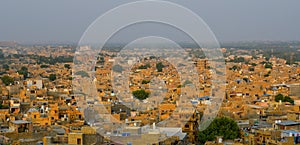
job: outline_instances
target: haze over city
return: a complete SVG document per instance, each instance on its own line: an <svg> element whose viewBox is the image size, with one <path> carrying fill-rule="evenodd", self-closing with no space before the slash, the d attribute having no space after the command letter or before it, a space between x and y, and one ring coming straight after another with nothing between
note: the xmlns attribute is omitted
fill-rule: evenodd
<svg viewBox="0 0 300 145"><path fill-rule="evenodd" d="M5 41L15 40L21 43L48 42L68 42L77 43L88 26L98 17L107 11L119 5L134 1L127 0L123 1L102 1L92 0L87 2L76 0L68 1L52 0L47 2L34 0L22 1L13 0L11 1L2 1L0 7L0 16L1 20L0 27L0 40ZM215 34L217 38L220 42L229 41L264 41L268 40L275 41L288 41L300 39L300 31L299 27L300 23L299 17L300 9L298 8L300 2L296 0L280 1L282 0L270 0L262 1L258 0L246 1L233 0L221 1L214 0L210 1L198 1L194 0L188 1L173 0L169 2L177 3L190 9L201 17L208 25ZM158 30L164 30L164 26L151 26L147 25L138 27L130 30L127 34L138 35L141 29L145 31L142 33L161 32ZM164 31L160 34L171 36L175 33L171 31ZM119 37L114 42L123 42L124 37ZM177 40L184 41L183 37L178 37Z"/></svg>
<svg viewBox="0 0 300 145"><path fill-rule="evenodd" d="M287 145L300 144L300 28L299 10L300 0L253 0L249 1L231 0L185 0L173 0L167 1L157 0L135 1L131 0L115 1L104 1L54 0L48 1L28 0L24 1L11 0L0 2L0 145L171 145Z"/></svg>

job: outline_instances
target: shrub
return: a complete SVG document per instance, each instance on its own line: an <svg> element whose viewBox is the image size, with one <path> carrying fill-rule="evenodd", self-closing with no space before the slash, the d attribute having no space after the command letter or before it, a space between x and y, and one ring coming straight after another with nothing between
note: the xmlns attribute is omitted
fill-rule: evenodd
<svg viewBox="0 0 300 145"><path fill-rule="evenodd" d="M144 91L146 90L135 90L137 91L133 91L132 93L134 97L140 100L143 100L148 98L150 94L151 93Z"/></svg>

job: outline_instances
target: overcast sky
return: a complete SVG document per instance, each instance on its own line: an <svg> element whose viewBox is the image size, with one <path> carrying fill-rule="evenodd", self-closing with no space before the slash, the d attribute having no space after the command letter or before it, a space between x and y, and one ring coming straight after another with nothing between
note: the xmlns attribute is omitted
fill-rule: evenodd
<svg viewBox="0 0 300 145"><path fill-rule="evenodd" d="M35 0L28 0L24 1L16 0L1 0L0 7L0 41L7 40L15 40L21 42L78 42L80 38L89 25L98 17L105 12L121 4L127 3L133 1L125 0L120 1L118 0L90 0L86 1L78 0L51 0L47 1ZM215 34L219 41L242 41L265 40L300 40L300 0L252 0L248 1L234 0L172 0L175 2L188 8L199 15L208 25ZM157 25L152 27L147 26L146 31L151 32L158 29ZM127 34L141 32L137 30L128 31L127 29ZM123 37L118 37L115 41L122 41ZM140 29L144 29L141 25Z"/></svg>

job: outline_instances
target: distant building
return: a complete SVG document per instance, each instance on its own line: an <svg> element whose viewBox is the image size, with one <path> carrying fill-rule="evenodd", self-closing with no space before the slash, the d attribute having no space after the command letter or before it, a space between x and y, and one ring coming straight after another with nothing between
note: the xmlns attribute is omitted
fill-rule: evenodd
<svg viewBox="0 0 300 145"><path fill-rule="evenodd" d="M290 121L286 121L282 122L277 122L276 125L277 125L279 129L285 130L296 129L294 130L299 130L300 128L300 122Z"/></svg>
<svg viewBox="0 0 300 145"><path fill-rule="evenodd" d="M17 133L28 132L32 132L32 123L27 121L21 120L13 120L15 121L10 121L9 126L9 130L10 130Z"/></svg>
<svg viewBox="0 0 300 145"><path fill-rule="evenodd" d="M291 96L295 96L300 97L300 84L292 84L294 85L290 85L290 94Z"/></svg>
<svg viewBox="0 0 300 145"><path fill-rule="evenodd" d="M43 85L43 84L42 80L28 80L27 83L27 87L35 86L37 89L42 89Z"/></svg>

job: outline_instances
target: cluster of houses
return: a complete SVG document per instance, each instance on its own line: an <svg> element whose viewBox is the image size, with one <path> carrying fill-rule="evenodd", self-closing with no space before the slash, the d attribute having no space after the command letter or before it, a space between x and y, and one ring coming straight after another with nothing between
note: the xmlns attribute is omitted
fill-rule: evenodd
<svg viewBox="0 0 300 145"><path fill-rule="evenodd" d="M224 96L218 96L224 100L218 104L214 102L212 77L215 72L211 71L210 61L191 56L188 60L192 61L198 72L199 91L195 94L192 89L195 78L192 74L183 83L176 68L163 59L152 57L140 59L133 65L136 59L129 59L123 62L132 66L129 74L121 73L112 76L117 52L104 50L99 55L93 70L79 73L72 72L73 63L38 64L34 58L26 58L29 64L21 62L25 58L6 57L12 61L8 69L0 68L3 73L1 77L6 76L13 78L13 82L9 84L0 81L0 144L13 144L17 145L34 144L48 145L55 144L77 144L81 145L96 144L146 144L164 144L173 145L198 144L199 125L206 108L210 106L219 105L220 109L216 110L218 115L229 117L235 120L240 128L241 137L234 140L223 140L221 136L216 137L216 141L207 141L206 145L213 144L247 144L251 145L262 144L287 145L300 143L300 69L299 65L287 65L283 59L273 57L267 60L259 54L255 59L247 55L239 56L248 62L234 62L229 60L237 58L231 55L226 58L226 85ZM26 49L26 55L39 55L47 57L56 57L66 55L72 55L72 51L63 47L48 47L40 49ZM146 99L140 100L135 98L132 91L143 90L149 93ZM289 97L293 102L275 99L280 94ZM28 77L18 71L25 66L28 70ZM10 53L14 54L19 52L3 48L6 55ZM128 82L117 81L128 75ZM87 57L78 57L77 59L88 61ZM81 68L90 68L90 65L82 64ZM158 70L157 65L161 62L162 71ZM74 90L75 84L79 84L81 88ZM162 80L162 82L153 83L158 80ZM226 54L226 49L221 50ZM56 75L52 79L50 75ZM127 85L128 89L122 86Z"/></svg>

